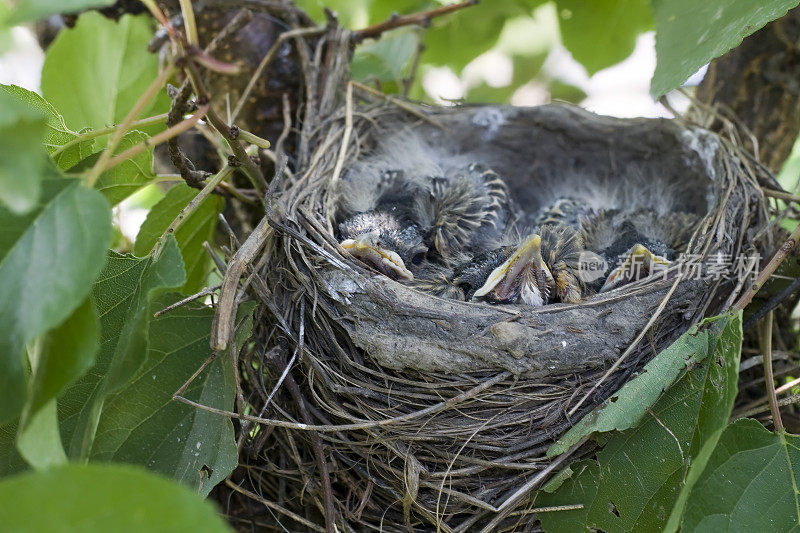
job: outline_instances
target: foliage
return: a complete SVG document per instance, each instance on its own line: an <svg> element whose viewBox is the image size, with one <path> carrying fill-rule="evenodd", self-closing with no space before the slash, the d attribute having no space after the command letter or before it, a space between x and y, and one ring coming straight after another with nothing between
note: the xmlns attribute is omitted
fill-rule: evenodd
<svg viewBox="0 0 800 533"><path fill-rule="evenodd" d="M79 465L75 464L40 472L27 473L0 481L0 500L7 504L0 506L0 522L6 530L20 532L106 532L113 523L113 530L119 532L164 531L185 531L219 533L230 531L212 505L200 500L190 491L159 476L134 467L117 465Z"/></svg>
<svg viewBox="0 0 800 533"><path fill-rule="evenodd" d="M588 527L609 532L663 530L672 509L681 512L677 506L689 468L702 468L699 457L705 446L713 447L729 418L737 388L739 353L741 345L741 317L725 315L685 334L659 356L653 365L592 416L584 418L596 423L579 431L579 436L594 431L615 431L594 460L581 461L571 466L572 476L555 491L538 493L535 501L536 505L551 506L581 503L583 509L544 514L540 520L547 532L572 531ZM678 369L691 360L697 365L668 389L651 408L653 395L642 403L642 394L658 394L664 385L655 372L666 360L676 360ZM675 371L662 371L662 375L676 377Z"/></svg>
<svg viewBox="0 0 800 533"><path fill-rule="evenodd" d="M651 95L659 97L677 86L710 60L739 45L743 39L769 22L784 15L790 9L798 5L798 0L771 0L752 4L722 0L715 0L698 3L692 0L653 0L657 33L656 49L658 60L651 87Z"/></svg>
<svg viewBox="0 0 800 533"><path fill-rule="evenodd" d="M728 530L747 531L763 530L778 531L790 531L800 529L800 506L797 477L800 472L800 437L789 435L771 433L755 420L743 419L727 426L692 489L680 529L687 532Z"/></svg>
<svg viewBox="0 0 800 533"><path fill-rule="evenodd" d="M214 510L181 487L130 466L94 463L126 463L158 472L204 496L237 466L237 452L231 420L172 398L200 367L204 367L181 394L185 400L224 411L234 410L235 385L230 357L212 353L208 341L214 311L202 299L157 316L157 312L208 285L211 264L203 245L213 245L224 200L213 194L194 205L198 191L183 184L171 186L142 223L131 255L109 250L116 231L111 209L147 186L166 184L154 171L151 135L162 130L168 99L162 87L134 119L153 118L139 129L118 126L159 74L158 58L145 50L155 28L150 16L123 16L117 23L91 12L80 15L74 28L62 31L48 50L42 74L42 95L11 85L0 86L0 364L0 475L0 498L0 523L15 530L66 529L93 520L106 530L109 522L132 529L225 531ZM798 463L798 437L772 434L752 420L726 425L735 393L742 318L727 315L694 328L656 358L621 391L579 423L549 451L555 456L588 437L606 445L592 459L568 466L535 496L535 507L582 503L583 509L541 514L547 532L593 528L611 532L638 529L705 530L732 526L788 528L800 525L794 473ZM406 27L388 32L382 40L367 40L355 50L351 69L356 80L378 84L384 91L424 95L413 67L418 60L420 74L443 65L466 78L473 59L490 49L509 58L513 71L506 85L485 79L469 81L467 100L508 102L517 89L532 81L547 86L553 96L578 102L584 93L543 71L547 56L562 43L591 75L627 57L640 33L656 28L658 63L651 91L656 97L676 87L703 64L739 43L742 38L797 4L798 0L690 3L686 0L600 0L590 3L573 0L488 2L432 20L430 29ZM323 21L322 3L338 11L343 24L359 29L387 19L395 9L403 14L442 6L440 0L301 0L312 15ZM0 49L10 25L55 13L111 4L111 0L21 0L13 10L0 1ZM110 168L101 152L119 132L114 156L140 145L145 149ZM237 320L240 346L249 337L252 306L242 305ZM48 502L48 513L36 512L43 501Z"/></svg>

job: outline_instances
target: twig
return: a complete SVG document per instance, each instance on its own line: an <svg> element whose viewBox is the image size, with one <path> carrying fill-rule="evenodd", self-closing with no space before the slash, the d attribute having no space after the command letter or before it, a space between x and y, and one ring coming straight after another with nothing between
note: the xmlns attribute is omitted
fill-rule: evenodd
<svg viewBox="0 0 800 533"><path fill-rule="evenodd" d="M92 130L77 134L75 138L64 144L56 147L50 155L54 157L66 150L82 142L115 132L119 128L120 124L115 125L103 128ZM161 123L167 119L168 113L164 113L132 122L129 126L131 130L140 127L145 127Z"/></svg>
<svg viewBox="0 0 800 533"><path fill-rule="evenodd" d="M800 203L800 196L783 191L776 190L767 188L761 188L765 196L780 199L797 203Z"/></svg>
<svg viewBox="0 0 800 533"><path fill-rule="evenodd" d="M254 493L240 487L228 478L225 482L227 486L235 491L276 511L282 514L315 531L325 533L326 529L321 527L318 525L311 522L303 517L268 500Z"/></svg>
<svg viewBox="0 0 800 533"><path fill-rule="evenodd" d="M447 400L417 411L410 412L400 416L373 421L367 420L357 423L334 425L313 425L302 423L288 422L284 420L270 419L244 414L237 413L204 405L186 398L177 393L172 397L174 399L203 410L231 418L255 422L268 426L273 426L302 431L331 432L350 431L389 426L413 420L438 413L455 406L474 397L512 375L511 371L505 371Z"/></svg>
<svg viewBox="0 0 800 533"><path fill-rule="evenodd" d="M266 68L274 58L284 41L290 38L304 36L322 34L325 30L322 28L313 27L315 28L304 28L291 30L280 34L260 63L249 80L247 85L238 100L230 117L230 122L235 122L251 94L258 80L261 76Z"/></svg>
<svg viewBox="0 0 800 533"><path fill-rule="evenodd" d="M757 293L774 272L787 255L795 246L800 235L800 224L798 224L787 239L775 253L768 263L761 271L754 282L733 306L733 311L743 310L752 300Z"/></svg>
<svg viewBox="0 0 800 533"><path fill-rule="evenodd" d="M263 218L228 263L220 291L219 300L212 327L211 338L211 345L213 349L224 349L227 345L231 335L230 318L235 312L237 287L240 279L248 265L254 260L269 236L274 231L270 225L268 217Z"/></svg>
<svg viewBox="0 0 800 533"><path fill-rule="evenodd" d="M146 149L157 145L170 139L191 128L199 122L211 108L207 104L198 108L197 112L191 117L177 124L134 146L115 156L106 163L102 171L105 171L137 155Z"/></svg>
<svg viewBox="0 0 800 533"><path fill-rule="evenodd" d="M680 275L675 281L648 322L630 345L626 349L623 353L603 375L578 402L569 412L567 416L572 416L577 410L597 389L619 366L638 344L644 336L649 330L663 311L666 305L682 279Z"/></svg>
<svg viewBox="0 0 800 533"><path fill-rule="evenodd" d="M340 149L331 179L328 189L334 189L342 171L353 127L353 97L353 85L348 82L346 94L345 125Z"/></svg>
<svg viewBox="0 0 800 533"><path fill-rule="evenodd" d="M765 380L769 402L773 420L773 424L776 432L780 434L784 433L784 428L778 404L777 395L775 390L772 363L772 347L773 313L769 312L761 324L760 337L760 342L764 355L764 362Z"/></svg>
<svg viewBox="0 0 800 533"><path fill-rule="evenodd" d="M310 434L315 457L319 471L319 478L321 482L324 497L325 507L325 515L326 529L327 533L333 533L336 531L335 520L335 510L332 489L330 481L330 474L321 439L318 433L312 431ZM306 424L311 424L313 420L306 404L306 401L301 392L299 387L290 373L286 377L285 383L289 391L300 411L301 416Z"/></svg>
<svg viewBox="0 0 800 533"><path fill-rule="evenodd" d="M214 286L205 288L198 292L166 307L154 313L154 318L157 318L162 315L180 307L192 301L212 294L220 288L219 284Z"/></svg>
<svg viewBox="0 0 800 533"><path fill-rule="evenodd" d="M110 165L109 161L119 143L130 128L131 125L154 97L162 89L166 82L177 70L174 64L170 64L158 75L139 98L116 129L108 144L98 160L87 175L86 180L88 186L92 187L103 172L114 165Z"/></svg>
<svg viewBox="0 0 800 533"><path fill-rule="evenodd" d="M429 27L432 18L443 15L480 3L476 0L468 0L460 3L448 5L422 12L401 16L394 14L387 20L369 27L353 32L352 36L353 40L357 43L369 38L374 38L389 30L408 25L418 25L424 27Z"/></svg>
<svg viewBox="0 0 800 533"><path fill-rule="evenodd" d="M534 476L501 504L498 508L498 512L493 518L481 531L481 533L487 533L495 530L496 526L509 514L517 502L528 495L532 489L533 489L545 480L547 476L569 457L585 442L586 437L573 446L566 452L553 460L548 466Z"/></svg>
<svg viewBox="0 0 800 533"><path fill-rule="evenodd" d="M749 317L743 326L743 331L747 331L761 319L792 295L800 286L800 277L797 277L788 285L777 294L771 298L759 309Z"/></svg>
<svg viewBox="0 0 800 533"><path fill-rule="evenodd" d="M236 158L241 164L245 174L250 180L255 188L262 193L266 188L266 182L261 171L247 153L245 149L237 139L232 135L231 127L222 120L216 113L213 108L209 107L207 113L208 121L226 141L229 146L233 151ZM210 96L205 89L201 76L195 64L190 61L186 68L186 72L193 85L198 98L204 101L210 101Z"/></svg>
<svg viewBox="0 0 800 533"><path fill-rule="evenodd" d="M174 234L178 230L185 221L211 193L221 181L227 178L234 170L226 164L220 171L211 178L208 181L201 191L183 208L160 237L155 249L160 249L169 234Z"/></svg>
<svg viewBox="0 0 800 533"><path fill-rule="evenodd" d="M271 145L269 141L258 136L246 130L238 129L238 138L239 138L251 144L263 149L269 149Z"/></svg>

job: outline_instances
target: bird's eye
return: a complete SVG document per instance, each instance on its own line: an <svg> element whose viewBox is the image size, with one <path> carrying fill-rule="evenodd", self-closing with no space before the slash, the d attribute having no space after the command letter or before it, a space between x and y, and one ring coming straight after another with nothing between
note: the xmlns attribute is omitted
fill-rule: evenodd
<svg viewBox="0 0 800 533"><path fill-rule="evenodd" d="M425 253L424 252L420 252L412 256L411 263L414 265L420 265L423 261L425 257Z"/></svg>
<svg viewBox="0 0 800 533"><path fill-rule="evenodd" d="M466 295L470 295L474 292L474 288L472 284L468 282L460 282L456 284Z"/></svg>

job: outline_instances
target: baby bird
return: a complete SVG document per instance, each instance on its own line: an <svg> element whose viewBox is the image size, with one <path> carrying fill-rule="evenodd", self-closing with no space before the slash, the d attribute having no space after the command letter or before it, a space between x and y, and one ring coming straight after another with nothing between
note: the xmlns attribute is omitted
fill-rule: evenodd
<svg viewBox="0 0 800 533"><path fill-rule="evenodd" d="M354 166L335 192L341 222L338 226L341 247L384 274L398 280L409 281L414 280L424 261L431 262L445 269L452 267L463 254L495 247L513 213L505 183L492 171L477 163L465 163L464 158L415 143L404 138L398 146L416 145L416 150L406 151L403 159L388 147ZM432 279L440 280L441 276L437 274Z"/></svg>
<svg viewBox="0 0 800 533"><path fill-rule="evenodd" d="M604 279L602 284L595 283L593 288L599 292L609 291L667 269L686 246L700 217L694 214L681 212L672 212L660 216L654 209L640 208L632 212L623 212L619 210L601 210L588 216L582 223L581 228L587 246L596 251L610 264L617 264Z"/></svg>
<svg viewBox="0 0 800 533"><path fill-rule="evenodd" d="M458 269L454 278L454 284L462 288L467 298L473 301L481 300L496 303L522 303L537 307L553 301L576 303L582 298L582 283L579 276L580 258L584 249L581 234L574 228L565 224L548 224L542 226L515 245L502 247L479 255L467 264Z"/></svg>
<svg viewBox="0 0 800 533"><path fill-rule="evenodd" d="M375 189L373 198L369 200L366 210L354 213L339 224L340 244L350 254L368 264L380 272L394 279L409 280L414 279L414 275L410 269L420 265L425 258L428 248L425 243L413 206L419 196L426 193L398 172L384 172L380 177L381 185Z"/></svg>
<svg viewBox="0 0 800 533"><path fill-rule="evenodd" d="M472 163L465 166L450 169L444 176L431 178L429 198L419 204L421 210L425 215L429 245L444 263L453 264L459 255L465 253L478 253L495 247L500 240L514 214L505 182L493 171L478 163Z"/></svg>

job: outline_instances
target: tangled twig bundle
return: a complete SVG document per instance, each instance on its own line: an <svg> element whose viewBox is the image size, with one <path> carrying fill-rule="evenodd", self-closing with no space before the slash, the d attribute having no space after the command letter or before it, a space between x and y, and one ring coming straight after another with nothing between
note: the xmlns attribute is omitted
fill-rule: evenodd
<svg viewBox="0 0 800 533"><path fill-rule="evenodd" d="M243 385L252 413L241 433L251 453L245 467L252 494L281 520L317 530L324 521L343 530L367 529L464 531L531 527L536 520L529 496L567 458L548 459L544 453L556 439L695 322L729 307L742 285L739 279L675 267L667 276L643 280L612 292L596 295L576 305L556 304L537 308L469 303L435 298L377 274L343 252L334 234L336 214L332 191L351 165L393 133L405 129L487 164L505 178L516 201L531 212L546 202L553 183L567 179L592 181L598 189L671 188L681 209L702 216L685 251L698 262L753 254L758 230L766 222L766 209L757 182L763 170L731 141L677 121L603 118L570 106L555 105L529 109L490 106L437 109L386 102L346 83L349 35L334 29L324 42L306 54L324 75L306 78L306 94L293 174L273 180L268 214L234 256L223 287L214 343L225 344L242 273L258 302L254 348L242 355Z"/></svg>

